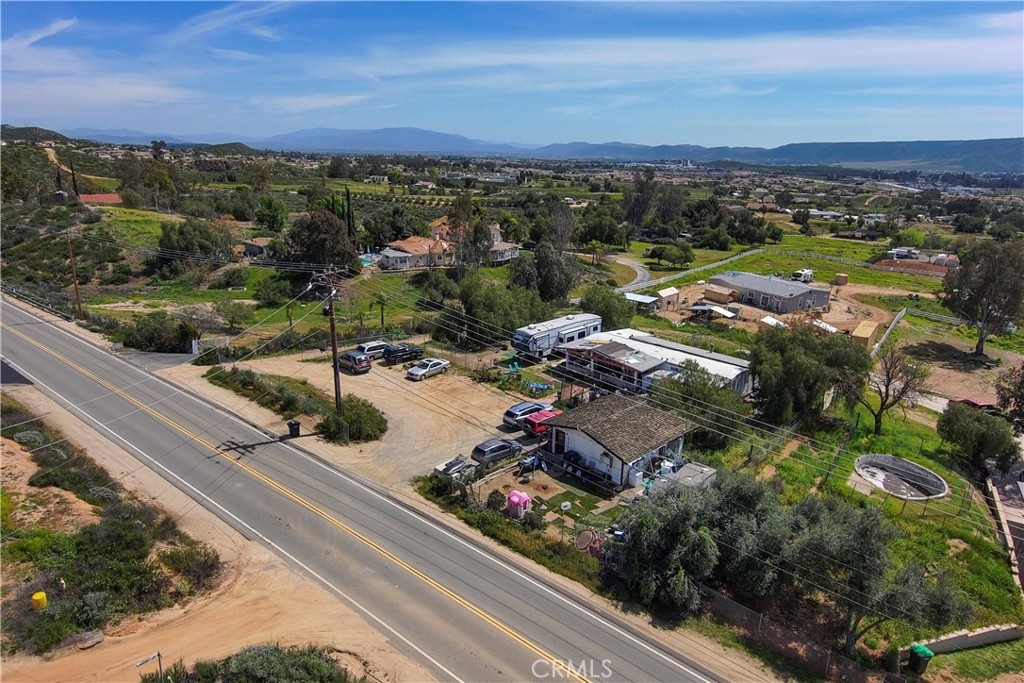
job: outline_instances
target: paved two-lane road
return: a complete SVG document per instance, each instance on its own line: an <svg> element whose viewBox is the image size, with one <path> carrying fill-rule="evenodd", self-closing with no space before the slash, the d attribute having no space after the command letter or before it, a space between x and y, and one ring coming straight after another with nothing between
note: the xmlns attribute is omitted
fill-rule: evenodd
<svg viewBox="0 0 1024 683"><path fill-rule="evenodd" d="M96 347L13 306L0 306L3 358L42 389L247 536L258 539L312 575L358 609L404 653L424 663L441 680L479 681L574 680L652 681L712 681L714 677L601 616L576 600L389 499L369 485L287 444L268 440L263 432ZM239 628L244 628L245 615L239 615Z"/></svg>

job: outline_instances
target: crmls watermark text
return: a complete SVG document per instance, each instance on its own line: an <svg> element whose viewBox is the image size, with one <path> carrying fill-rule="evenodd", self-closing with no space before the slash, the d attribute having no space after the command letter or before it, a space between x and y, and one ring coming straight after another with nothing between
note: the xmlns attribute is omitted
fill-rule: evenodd
<svg viewBox="0 0 1024 683"><path fill-rule="evenodd" d="M570 661L540 659L533 662L531 670L536 679L566 679L574 677L581 677L591 679L611 678L613 673L610 667L611 660L603 660L583 659L576 662Z"/></svg>

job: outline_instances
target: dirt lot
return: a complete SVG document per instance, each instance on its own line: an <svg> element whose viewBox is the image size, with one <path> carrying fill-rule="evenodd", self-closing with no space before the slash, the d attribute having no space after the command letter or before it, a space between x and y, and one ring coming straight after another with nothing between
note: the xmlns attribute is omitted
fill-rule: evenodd
<svg viewBox="0 0 1024 683"><path fill-rule="evenodd" d="M373 370L363 375L341 375L342 394L352 393L371 402L385 414L390 424L383 440L345 447L335 446L325 449L322 455L331 461L391 487L406 487L411 477L429 472L434 466L461 453L468 454L475 445L488 438L524 438L521 432L509 434L499 428L504 410L519 400L525 400L472 381L455 370L418 382L405 379L405 366L374 363ZM333 382L330 363L314 363L301 360L325 356L317 351L303 354L254 360L240 365L262 372L304 379L333 397ZM232 392L211 386L202 376L207 368L185 365L158 373L205 394L215 393L219 404L236 412L249 404ZM258 422L279 433L287 433L286 421L263 409ZM312 433L315 420L303 419L303 433Z"/></svg>

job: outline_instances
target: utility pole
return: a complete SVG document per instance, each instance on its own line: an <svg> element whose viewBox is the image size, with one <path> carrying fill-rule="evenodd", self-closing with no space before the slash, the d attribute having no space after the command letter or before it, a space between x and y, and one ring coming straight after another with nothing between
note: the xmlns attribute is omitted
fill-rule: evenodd
<svg viewBox="0 0 1024 683"><path fill-rule="evenodd" d="M336 413L340 417L342 413L342 409L340 379L340 369L338 363L338 354L334 299L334 295L337 290L332 288L328 307L332 353L332 361L334 384Z"/></svg>
<svg viewBox="0 0 1024 683"><path fill-rule="evenodd" d="M68 248L72 272L73 282L77 308L78 320L84 320L84 316L80 297L79 284L77 279L76 260L73 252L69 233L65 233L67 246Z"/></svg>
<svg viewBox="0 0 1024 683"><path fill-rule="evenodd" d="M340 418L342 413L341 387L340 378L340 368L338 364L338 358L337 337L335 315L335 295L338 289L333 278L339 276L335 269L331 269L315 276L310 283L310 287L315 285L330 287L329 303L323 307L323 314L329 317L332 357L332 367L334 383L336 415Z"/></svg>

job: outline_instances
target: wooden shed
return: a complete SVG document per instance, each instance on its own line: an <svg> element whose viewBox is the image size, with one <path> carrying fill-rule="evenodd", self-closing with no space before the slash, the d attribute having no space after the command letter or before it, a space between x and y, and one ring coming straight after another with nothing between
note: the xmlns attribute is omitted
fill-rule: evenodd
<svg viewBox="0 0 1024 683"><path fill-rule="evenodd" d="M863 345L866 349L871 350L877 341L879 328L878 323L873 321L862 321L850 336L859 343Z"/></svg>

